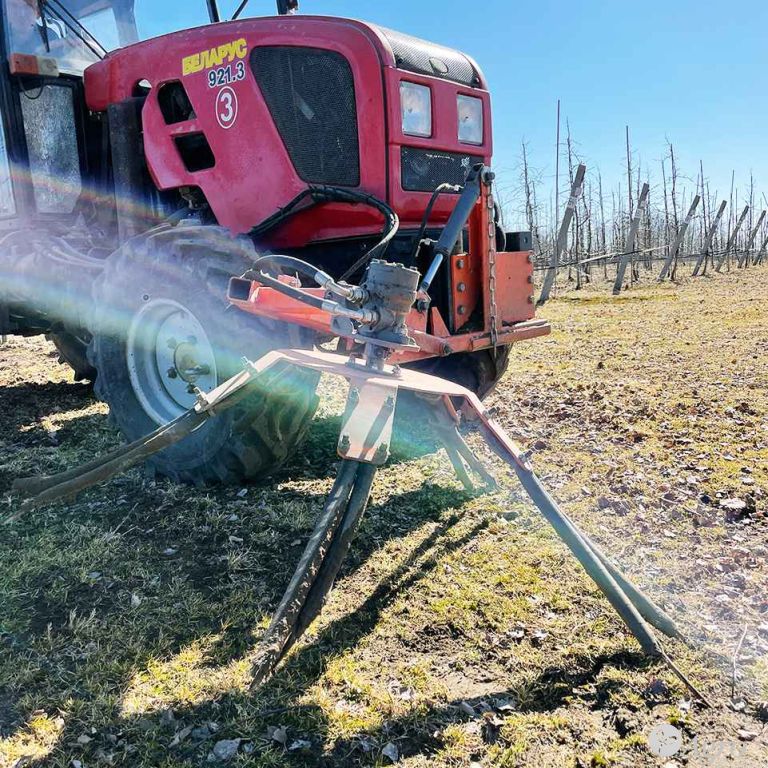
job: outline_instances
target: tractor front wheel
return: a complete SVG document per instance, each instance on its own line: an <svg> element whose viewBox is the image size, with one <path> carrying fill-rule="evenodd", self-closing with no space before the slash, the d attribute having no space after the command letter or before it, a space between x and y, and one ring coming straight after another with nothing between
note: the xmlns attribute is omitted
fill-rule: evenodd
<svg viewBox="0 0 768 768"><path fill-rule="evenodd" d="M111 417L129 442L170 421L194 405L196 388L209 391L242 368L242 356L255 360L271 348L306 345L297 328L275 322L258 320L227 305L226 286L229 275L241 273L248 265L249 244L231 239L224 230L213 227L163 227L128 242L106 261L104 271L96 282L89 358L96 369L95 394L109 405ZM265 376L258 390L236 406L210 420L184 440L154 456L149 463L158 473L193 484L239 483L270 474L294 452L305 435L317 405L316 388L318 377L312 372L290 368Z"/></svg>
<svg viewBox="0 0 768 768"><path fill-rule="evenodd" d="M491 392L506 371L509 362L510 346L502 346L495 349L490 348L472 352L464 352L444 357L431 358L411 364L409 367L458 383L476 394L482 399Z"/></svg>

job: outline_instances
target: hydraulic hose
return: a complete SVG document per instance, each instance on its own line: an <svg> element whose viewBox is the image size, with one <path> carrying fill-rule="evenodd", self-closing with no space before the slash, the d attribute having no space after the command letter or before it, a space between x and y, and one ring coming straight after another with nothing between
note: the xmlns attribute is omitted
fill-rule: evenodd
<svg viewBox="0 0 768 768"><path fill-rule="evenodd" d="M428 221L438 197L445 192L460 192L462 188L460 185L455 185L444 183L438 186L433 192L424 213L417 236L415 240L411 255L411 260L415 261L420 245L426 231L428 225Z"/></svg>
<svg viewBox="0 0 768 768"><path fill-rule="evenodd" d="M346 317L364 324L374 323L379 317L369 309L353 309L345 307L337 302L319 298L300 289L280 281L260 270L254 278L264 285L268 286L285 295L297 300L314 308L322 310L338 316ZM251 277L250 270L244 276Z"/></svg>
<svg viewBox="0 0 768 768"><path fill-rule="evenodd" d="M298 212L323 203L335 202L351 204L362 204L377 209L384 217L385 221L381 238L378 243L359 259L341 276L340 280L346 280L371 260L382 256L399 228L399 218L393 209L386 203L373 195L343 188L326 185L317 185L306 188L281 209L251 229L249 233L252 238L260 238ZM308 199L308 205L300 207Z"/></svg>
<svg viewBox="0 0 768 768"><path fill-rule="evenodd" d="M320 286L338 295L351 300L359 300L363 298L363 293L360 288L354 286L340 285L329 274L307 262L295 257L276 254L269 254L259 258L253 263L252 269L259 269L262 264L271 265L281 268L290 269L302 274Z"/></svg>

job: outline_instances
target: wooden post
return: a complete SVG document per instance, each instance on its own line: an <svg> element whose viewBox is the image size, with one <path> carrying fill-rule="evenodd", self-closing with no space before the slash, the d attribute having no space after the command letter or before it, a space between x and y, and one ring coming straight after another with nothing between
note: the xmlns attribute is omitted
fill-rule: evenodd
<svg viewBox="0 0 768 768"><path fill-rule="evenodd" d="M568 231L573 217L577 202L582 192L583 184L586 168L585 164L580 164L577 169L571 190L571 194L563 215L549 268L546 273L541 293L537 302L537 307L542 305L548 300L555 279L560 258L567 245Z"/></svg>
<svg viewBox="0 0 768 768"><path fill-rule="evenodd" d="M723 252L717 262L715 269L719 272L726 258L730 252L736 241L738 233L749 211L749 206L745 206L732 232Z"/></svg>
<svg viewBox="0 0 768 768"><path fill-rule="evenodd" d="M749 252L753 245L766 214L766 210L763 210L756 224L751 232L745 245L744 252L738 262L738 267L749 266Z"/></svg>
<svg viewBox="0 0 768 768"><path fill-rule="evenodd" d="M705 240L702 251L695 265L692 275L697 277L703 262L704 266L704 273L706 270L706 261L710 252L712 243L721 219L727 205L727 201L723 200L710 227Z"/></svg>
<svg viewBox="0 0 768 768"><path fill-rule="evenodd" d="M672 247L669 251L659 276L658 280L663 280L668 276L673 259L675 259L682 244L687 230L694 215L700 201L700 195L696 194L694 198L687 214L677 234Z"/></svg>
<svg viewBox="0 0 768 768"><path fill-rule="evenodd" d="M649 184L644 182L633 216L622 256L617 270L617 274L613 289L613 295L618 295L621 291L627 266L635 249L636 240L641 218L647 202L649 191Z"/></svg>
<svg viewBox="0 0 768 768"><path fill-rule="evenodd" d="M767 249L768 249L768 237L767 235L761 246L761 247L757 253L753 262L754 265L758 265L762 263Z"/></svg>

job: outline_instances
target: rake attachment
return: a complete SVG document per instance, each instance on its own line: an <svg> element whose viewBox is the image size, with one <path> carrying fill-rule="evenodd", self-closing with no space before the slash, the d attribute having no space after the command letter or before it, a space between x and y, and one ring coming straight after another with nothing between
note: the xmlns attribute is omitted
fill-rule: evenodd
<svg viewBox="0 0 768 768"><path fill-rule="evenodd" d="M422 280L417 269L372 258L359 287L342 282L291 256L264 256L252 264L257 279L234 278L229 289L248 297L254 284L271 288L328 316L330 330L349 344L354 351L348 356L328 352L293 349L271 351L254 363L246 360L242 371L207 394L199 391L195 407L144 438L81 468L50 477L17 481L15 489L30 498L7 521L14 520L35 506L74 494L88 486L105 480L178 441L258 387L260 375L284 365L300 367L347 380L349 388L337 449L342 461L334 486L263 640L253 668L253 685L264 682L323 607L363 516L377 468L388 462L397 398L403 389L421 398L429 415L429 426L444 447L461 483L473 489L472 473L488 487L496 487L494 479L458 433L460 414L477 422L490 448L514 470L528 495L619 614L646 654L663 660L699 700L707 701L674 665L657 640L653 628L671 637L682 638L670 617L628 579L576 525L545 490L527 458L491 417L473 392L451 381L386 363L394 350L411 351L418 348L407 322L412 310L426 314L430 303L428 289L443 259L451 254L476 202L482 198L485 213L493 208L489 192L493 174L481 164L472 169L452 216L435 245L432 263ZM263 270L289 267L322 285L322 298L294 285L286 284Z"/></svg>
<svg viewBox="0 0 768 768"><path fill-rule="evenodd" d="M669 637L684 639L670 617L623 574L556 503L534 472L528 458L489 415L475 394L455 383L420 372L380 363L373 367L364 359L319 351L289 349L270 352L255 363L247 362L243 371L207 394L199 393L195 408L144 438L80 468L49 477L18 480L14 488L19 494L30 496L6 522L14 520L35 507L73 495L91 485L108 479L189 434L206 420L235 404L258 384L259 375L277 366L293 365L340 377L350 384L337 450L342 460L333 488L262 642L253 667L253 685L263 684L323 607L364 514L377 468L388 461L397 395L404 389L422 398L431 416L430 426L446 450L458 477L467 488L473 488L471 472L478 476L486 486L496 487L492 476L466 444L458 431L459 413L475 419L490 448L513 469L530 498L618 613L647 655L663 660L697 698L707 705L706 699L671 661L654 634L653 627Z"/></svg>

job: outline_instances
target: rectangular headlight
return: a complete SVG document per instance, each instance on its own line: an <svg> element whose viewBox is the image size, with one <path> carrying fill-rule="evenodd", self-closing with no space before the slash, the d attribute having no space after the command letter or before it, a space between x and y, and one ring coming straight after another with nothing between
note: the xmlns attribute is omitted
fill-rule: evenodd
<svg viewBox="0 0 768 768"><path fill-rule="evenodd" d="M458 120L458 138L460 142L479 145L483 143L483 107L482 100L478 98L459 94L457 98Z"/></svg>
<svg viewBox="0 0 768 768"><path fill-rule="evenodd" d="M428 137L432 135L432 123L431 92L429 87L402 81L400 85L401 114L402 118L402 129L405 134L423 137Z"/></svg>

